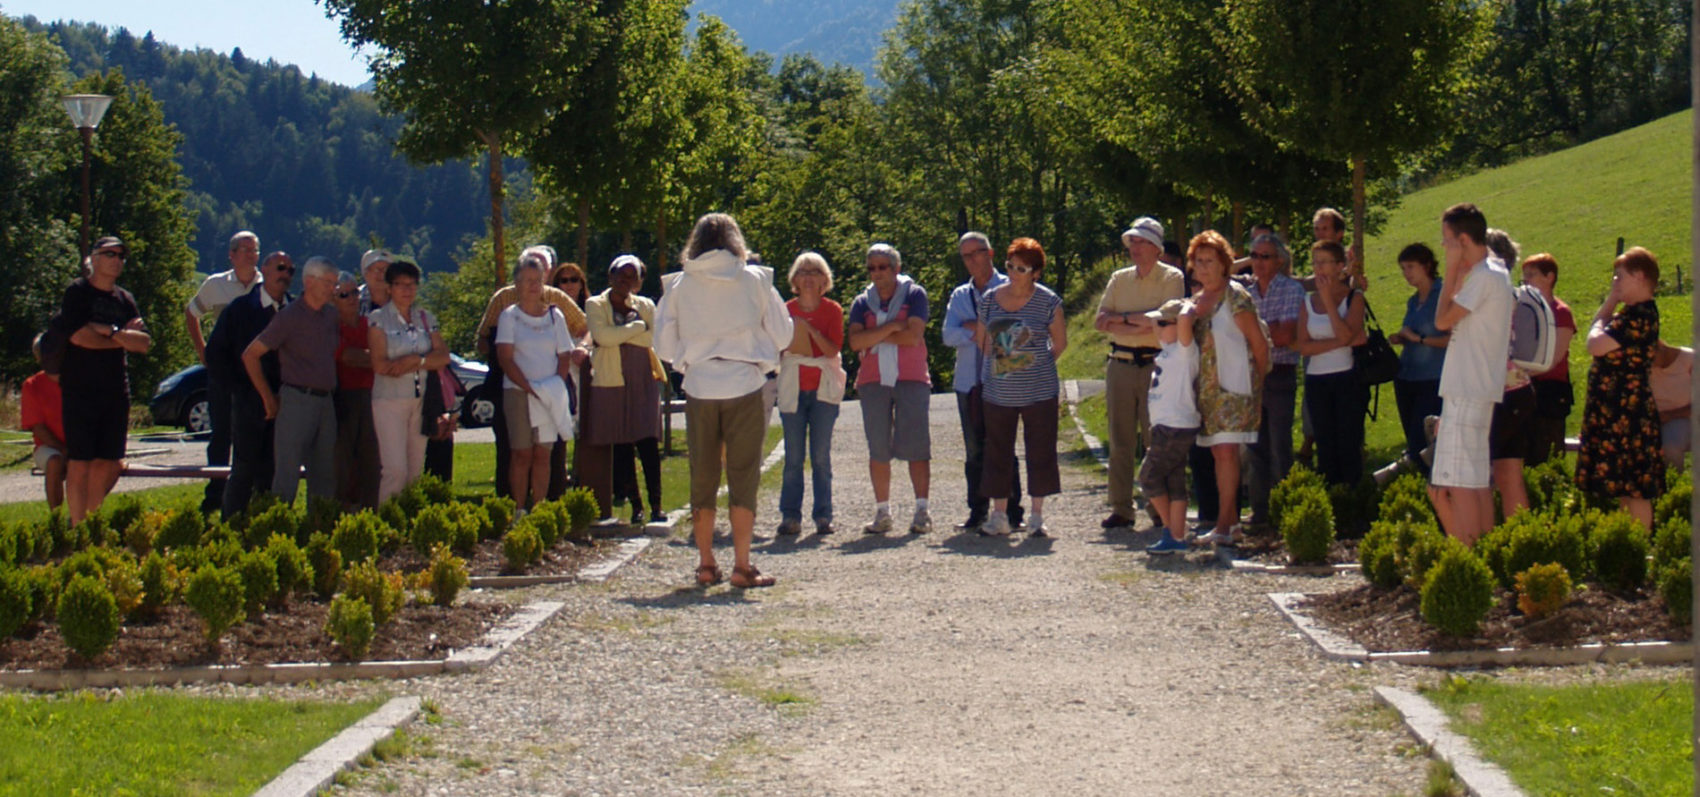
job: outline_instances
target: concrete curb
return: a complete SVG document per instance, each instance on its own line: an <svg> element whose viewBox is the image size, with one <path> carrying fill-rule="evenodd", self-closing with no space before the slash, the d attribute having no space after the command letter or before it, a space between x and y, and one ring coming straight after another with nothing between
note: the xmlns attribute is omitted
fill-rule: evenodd
<svg viewBox="0 0 1700 797"><path fill-rule="evenodd" d="M360 758L370 752L376 744L416 718L422 703L420 697L396 697L307 754L256 792L253 797L311 797L330 785L340 771L352 768Z"/></svg>
<svg viewBox="0 0 1700 797"><path fill-rule="evenodd" d="M471 672L487 668L510 647L565 606L562 602L543 601L527 604L490 631L477 645L455 651L443 660L411 660L340 663L292 663L232 666L218 665L156 669L94 670L31 670L0 672L0 688L57 691L69 689L131 687L198 683L265 684L331 680L398 679L445 673Z"/></svg>
<svg viewBox="0 0 1700 797"><path fill-rule="evenodd" d="M577 575L575 579L592 582L604 582L618 569L633 560L651 545L653 539L649 537L638 537L622 541L612 559L584 567Z"/></svg>
<svg viewBox="0 0 1700 797"><path fill-rule="evenodd" d="M1083 440L1091 453L1101 467L1107 470L1109 466L1109 462L1107 450L1102 441L1090 433L1085 427L1075 409L1080 399L1080 390L1077 380L1066 380L1063 385L1064 391L1064 399L1068 406L1070 416Z"/></svg>
<svg viewBox="0 0 1700 797"><path fill-rule="evenodd" d="M1638 663L1652 665L1684 664L1693 661L1695 654L1694 643L1644 642L1615 644L1593 643L1563 648L1506 648L1479 650L1371 652L1355 642L1322 626L1297 607L1297 603L1308 596L1302 593L1271 593L1267 596L1295 627L1330 659L1363 662L1383 662L1442 668L1525 666L1561 666L1592 663Z"/></svg>
<svg viewBox="0 0 1700 797"><path fill-rule="evenodd" d="M1450 764L1459 780L1463 782L1468 793L1477 797L1523 797L1524 792L1516 787L1504 770L1478 757L1468 739L1449 730L1447 715L1420 694L1399 688L1382 686L1374 688L1375 700L1398 711L1407 730L1428 748L1432 755Z"/></svg>
<svg viewBox="0 0 1700 797"><path fill-rule="evenodd" d="M1359 564L1310 565L1277 565L1265 564L1244 560L1232 560L1231 565L1232 569L1239 572L1268 574L1273 575L1308 575L1327 576L1355 572L1361 568Z"/></svg>

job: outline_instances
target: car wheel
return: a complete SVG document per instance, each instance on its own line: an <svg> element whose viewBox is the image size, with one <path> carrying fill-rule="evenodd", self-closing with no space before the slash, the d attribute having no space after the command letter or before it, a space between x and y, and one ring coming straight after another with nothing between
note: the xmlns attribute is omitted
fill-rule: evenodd
<svg viewBox="0 0 1700 797"><path fill-rule="evenodd" d="M481 399L474 399L470 410L471 419L479 426L489 426L494 418L495 408L491 400Z"/></svg>
<svg viewBox="0 0 1700 797"><path fill-rule="evenodd" d="M211 432L211 414L209 402L204 395L193 398L185 415L183 426L188 432L197 434Z"/></svg>

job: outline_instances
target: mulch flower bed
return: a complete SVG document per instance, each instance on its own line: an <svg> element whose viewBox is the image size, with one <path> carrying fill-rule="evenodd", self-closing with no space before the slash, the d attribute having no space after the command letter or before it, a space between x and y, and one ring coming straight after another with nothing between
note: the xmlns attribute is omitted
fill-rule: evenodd
<svg viewBox="0 0 1700 797"><path fill-rule="evenodd" d="M573 575L587 564L605 557L618 546L618 540L595 539L578 542L563 540L544 551L541 561L519 573L508 570L501 539L481 541L472 554L465 557L469 575L476 577L503 575ZM399 571L405 573L416 573L429 569L429 558L418 554L412 547L403 545L379 558L377 564L381 571Z"/></svg>
<svg viewBox="0 0 1700 797"><path fill-rule="evenodd" d="M0 671L82 668L138 669L214 665L254 665L279 663L344 661L344 656L324 630L329 604L293 599L286 607L243 622L226 632L216 653L207 648L201 619L185 605L166 606L154 620L126 622L113 646L93 662L75 661L55 624L38 624L22 629L16 637L0 640ZM377 632L365 660L442 660L454 650L474 646L493 627L514 610L510 605L463 602L452 607L409 604Z"/></svg>
<svg viewBox="0 0 1700 797"><path fill-rule="evenodd" d="M1237 548L1238 558L1266 565L1293 565L1285 548L1280 533L1272 531L1257 533L1248 533ZM1337 539L1330 547L1327 564L1356 564L1358 560L1357 553L1359 539Z"/></svg>
<svg viewBox="0 0 1700 797"><path fill-rule="evenodd" d="M1557 648L1592 643L1617 643L1689 640L1691 629L1672 623L1662 599L1649 589L1621 594L1592 586L1578 590L1561 610L1538 620L1531 620L1518 611L1516 594L1507 590L1496 589L1498 600L1473 638L1456 638L1440 632L1421 619L1419 592L1405 585L1388 591L1368 584L1337 592L1312 596L1301 605L1309 614L1373 652L1428 650L1445 651L1504 648Z"/></svg>

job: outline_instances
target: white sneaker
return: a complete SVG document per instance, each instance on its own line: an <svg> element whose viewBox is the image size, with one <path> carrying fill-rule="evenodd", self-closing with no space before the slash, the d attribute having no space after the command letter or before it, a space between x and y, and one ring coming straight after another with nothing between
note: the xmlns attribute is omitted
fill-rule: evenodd
<svg viewBox="0 0 1700 797"><path fill-rule="evenodd" d="M1006 536L1011 533L1011 527L1007 513L994 511L989 514L987 519L979 528L977 533L983 536L990 536L997 537Z"/></svg>
<svg viewBox="0 0 1700 797"><path fill-rule="evenodd" d="M929 513L924 509L917 509L913 517L909 530L910 534L924 534L928 533L932 530L932 526Z"/></svg>
<svg viewBox="0 0 1700 797"><path fill-rule="evenodd" d="M1196 537L1195 543L1201 545L1207 544L1214 545L1233 545L1238 542L1234 533L1239 531L1237 525L1231 532L1211 531ZM1243 534L1238 535L1243 539Z"/></svg>
<svg viewBox="0 0 1700 797"><path fill-rule="evenodd" d="M893 527L892 521L889 513L881 512L876 515L874 521L864 526L864 533L869 534L885 534L890 532Z"/></svg>

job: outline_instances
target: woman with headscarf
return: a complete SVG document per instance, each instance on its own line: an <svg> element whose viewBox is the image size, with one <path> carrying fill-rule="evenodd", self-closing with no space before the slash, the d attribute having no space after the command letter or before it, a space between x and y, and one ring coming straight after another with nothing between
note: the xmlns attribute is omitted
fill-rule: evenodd
<svg viewBox="0 0 1700 797"><path fill-rule="evenodd" d="M638 489L634 459L641 458L650 505L650 521L663 523L659 445L661 385L666 376L652 347L655 311L654 302L636 293L643 281L644 265L634 254L616 256L608 268L609 288L587 300L585 307L592 338L591 374L583 405L596 421L583 427L581 441L589 456L594 449L612 447L612 499L629 499L633 527L644 523L643 504Z"/></svg>

